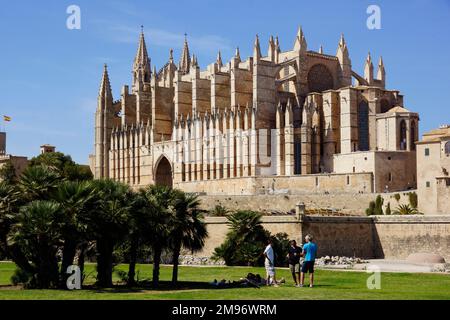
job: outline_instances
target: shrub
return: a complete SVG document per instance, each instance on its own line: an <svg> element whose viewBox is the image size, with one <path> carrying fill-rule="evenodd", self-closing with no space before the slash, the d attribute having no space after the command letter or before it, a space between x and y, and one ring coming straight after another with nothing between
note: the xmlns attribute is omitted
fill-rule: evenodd
<svg viewBox="0 0 450 320"><path fill-rule="evenodd" d="M401 197L400 194L396 193L394 196L395 200L398 202L399 202Z"/></svg>
<svg viewBox="0 0 450 320"><path fill-rule="evenodd" d="M261 214L251 211L238 211L227 216L228 222L230 229L225 240L220 246L216 248L212 257L214 259L223 259L227 265L253 265L251 266L262 265L263 259L261 253L263 250L270 235L270 233L262 227L261 220Z"/></svg>
<svg viewBox="0 0 450 320"><path fill-rule="evenodd" d="M18 268L17 268L11 277L11 281L13 285L15 285L24 284L26 287L32 278L32 275L22 269Z"/></svg>
<svg viewBox="0 0 450 320"><path fill-rule="evenodd" d="M369 216L374 215L375 209L375 203L376 202L372 201L369 203L369 207L366 210L366 215Z"/></svg>
<svg viewBox="0 0 450 320"><path fill-rule="evenodd" d="M417 208L418 204L418 198L416 192L410 192L409 194L408 192L409 202L410 206L413 208Z"/></svg>
<svg viewBox="0 0 450 320"><path fill-rule="evenodd" d="M385 215L391 215L391 211L390 202L388 202L385 212Z"/></svg>
<svg viewBox="0 0 450 320"><path fill-rule="evenodd" d="M225 207L219 204L220 205L216 205L213 210L210 211L210 215L215 216L226 216L229 212L229 210Z"/></svg>
<svg viewBox="0 0 450 320"><path fill-rule="evenodd" d="M394 212L395 214L400 215L409 215L420 214L416 208L413 208L409 205L401 205L397 207L397 208Z"/></svg>
<svg viewBox="0 0 450 320"><path fill-rule="evenodd" d="M377 215L383 215L383 205L384 199L379 195L378 195L375 201L375 205L374 214Z"/></svg>

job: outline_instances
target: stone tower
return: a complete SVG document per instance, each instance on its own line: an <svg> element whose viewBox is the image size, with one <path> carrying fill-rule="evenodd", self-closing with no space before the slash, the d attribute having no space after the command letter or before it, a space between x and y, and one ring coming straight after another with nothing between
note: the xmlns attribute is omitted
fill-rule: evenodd
<svg viewBox="0 0 450 320"><path fill-rule="evenodd" d="M105 63L98 98L97 109L95 115L95 176L99 178L109 178L109 160L110 138L112 127L112 120L114 116L113 107L113 99L107 67Z"/></svg>

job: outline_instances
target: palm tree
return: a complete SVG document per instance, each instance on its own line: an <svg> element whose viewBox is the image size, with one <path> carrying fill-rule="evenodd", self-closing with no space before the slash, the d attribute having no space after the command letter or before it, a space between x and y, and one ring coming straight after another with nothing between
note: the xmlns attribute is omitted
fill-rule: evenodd
<svg viewBox="0 0 450 320"><path fill-rule="evenodd" d="M179 190L174 190L174 204L175 214L173 217L171 233L169 237L173 254L173 263L172 284L176 285L178 278L178 269L180 252L182 247L190 250L193 252L201 250L204 246L205 240L208 234L203 219L204 210L200 209L200 201L196 195L187 194Z"/></svg>
<svg viewBox="0 0 450 320"><path fill-rule="evenodd" d="M148 226L152 216L151 212L155 209L152 201L148 203L145 189L140 189L133 197L130 210L129 237L129 241L130 245L129 250L129 268L127 280L127 285L132 286L136 284L135 280L137 257L139 246L146 243L148 236L152 231Z"/></svg>
<svg viewBox="0 0 450 320"><path fill-rule="evenodd" d="M43 201L40 200L32 202L21 208L16 220L12 227L12 233L9 240L10 243L18 247L30 263L23 269L30 275L29 286L40 288L46 288L55 287L58 283L58 266L56 253L60 244L61 235L60 232L60 225L63 219L60 205L51 201Z"/></svg>
<svg viewBox="0 0 450 320"><path fill-rule="evenodd" d="M23 173L19 181L19 187L23 194L23 198L28 201L37 200L47 200L51 199L52 194L57 188L58 184L61 180L60 176L55 171L48 167L43 165L39 165L37 166L29 166Z"/></svg>
<svg viewBox="0 0 450 320"><path fill-rule="evenodd" d="M159 281L160 262L163 249L167 248L169 244L169 238L171 231L174 212L173 203L173 192L171 188L159 185L151 185L143 193L146 205L142 210L146 210L146 214L149 218L148 223L146 226L150 231L147 236L148 236L147 240L151 244L153 253L153 275L152 282L154 287L158 287Z"/></svg>
<svg viewBox="0 0 450 320"><path fill-rule="evenodd" d="M258 253L265 244L270 235L268 231L263 228L261 220L261 214L251 211L238 211L227 216L228 223L230 230L227 234L225 241L218 247L214 250L213 258L217 259L220 258L224 259L227 265L244 265L253 264L259 259L260 255L255 253Z"/></svg>
<svg viewBox="0 0 450 320"><path fill-rule="evenodd" d="M5 181L1 181L0 184L0 256L8 256L7 240L7 236L9 232L11 225L12 220L14 217L13 215L16 209L16 205L17 199L14 188L13 186Z"/></svg>
<svg viewBox="0 0 450 320"><path fill-rule="evenodd" d="M82 242L87 240L87 234L89 222L89 214L93 206L95 191L93 184L89 182L67 181L61 183L56 191L54 198L61 206L64 213L64 221L62 227L62 235L64 243L62 251L62 260L60 274L61 274L62 284L64 284L67 276L66 271L69 266L72 265L76 252L77 246Z"/></svg>
<svg viewBox="0 0 450 320"><path fill-rule="evenodd" d="M102 287L112 287L113 254L114 248L118 242L124 238L128 230L130 202L130 190L127 185L111 180L95 180L94 185L97 191L95 195L98 209L90 213L90 230L96 239L97 259L97 284Z"/></svg>

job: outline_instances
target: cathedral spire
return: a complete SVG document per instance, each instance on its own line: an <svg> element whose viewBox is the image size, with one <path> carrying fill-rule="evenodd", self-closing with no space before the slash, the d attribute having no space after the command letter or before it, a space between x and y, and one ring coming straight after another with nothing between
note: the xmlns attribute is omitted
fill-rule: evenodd
<svg viewBox="0 0 450 320"><path fill-rule="evenodd" d="M268 52L268 56L271 61L275 62L275 58L276 48L273 36L271 34L269 41Z"/></svg>
<svg viewBox="0 0 450 320"><path fill-rule="evenodd" d="M259 38L257 34L256 36L254 46L253 53L253 57L255 61L259 60L261 58L261 54Z"/></svg>
<svg viewBox="0 0 450 320"><path fill-rule="evenodd" d="M386 74L384 64L382 57L381 55L379 61L378 65L377 78L377 79L382 82L383 87L385 86L386 76Z"/></svg>
<svg viewBox="0 0 450 320"><path fill-rule="evenodd" d="M188 73L190 69L191 59L190 57L189 48L187 40L187 34L185 33L184 45L182 53L179 64L179 70L184 74Z"/></svg>
<svg viewBox="0 0 450 320"><path fill-rule="evenodd" d="M369 52L367 57L366 60L364 68L364 78L368 83L369 85L373 83L374 75L373 77L374 68L370 52Z"/></svg>
<svg viewBox="0 0 450 320"><path fill-rule="evenodd" d="M307 48L307 44L306 39L301 26L299 26L299 27L294 45L294 50L297 51L301 51L306 52Z"/></svg>
<svg viewBox="0 0 450 320"><path fill-rule="evenodd" d="M139 40L138 49L134 60L133 69L133 85L136 87L139 82L149 82L151 73L151 65L146 46L144 34L143 30L143 26L141 26L141 31Z"/></svg>
<svg viewBox="0 0 450 320"><path fill-rule="evenodd" d="M223 66L221 54L221 52L219 49L217 57L216 62L219 67L222 67Z"/></svg>
<svg viewBox="0 0 450 320"><path fill-rule="evenodd" d="M172 63L173 63L173 59L174 61L173 56L173 49L171 48L169 52L169 62Z"/></svg>
<svg viewBox="0 0 450 320"><path fill-rule="evenodd" d="M110 98L112 101L112 92L110 83L109 76L107 68L107 64L104 64L104 68L101 83L99 93L99 97L104 98Z"/></svg>
<svg viewBox="0 0 450 320"><path fill-rule="evenodd" d="M344 38L344 34L341 34L336 55L338 59L340 66L340 72L339 76L340 80L342 86L348 86L352 84L352 71L351 60L349 54L348 48Z"/></svg>
<svg viewBox="0 0 450 320"><path fill-rule="evenodd" d="M236 60L241 61L240 53L239 48L240 47L236 47L235 56L234 55L235 59L238 59Z"/></svg>

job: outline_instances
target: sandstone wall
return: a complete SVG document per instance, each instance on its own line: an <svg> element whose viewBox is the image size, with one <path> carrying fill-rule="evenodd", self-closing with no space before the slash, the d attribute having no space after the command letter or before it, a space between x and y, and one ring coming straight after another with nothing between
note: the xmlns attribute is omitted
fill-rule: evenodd
<svg viewBox="0 0 450 320"><path fill-rule="evenodd" d="M294 216L264 216L262 221L264 227L272 233L284 232L288 234L290 238L295 239L299 242L308 233L313 234L319 247L318 257L327 255L352 256L368 258L405 259L410 253L425 252L437 253L444 257L446 261L450 261L450 216L389 216L367 217L327 217L301 216L300 221ZM209 238L203 251L197 254L201 256L208 256L212 254L215 248L222 243L228 230L227 221L225 217L206 217Z"/></svg>
<svg viewBox="0 0 450 320"><path fill-rule="evenodd" d="M450 216L379 216L373 218L375 227L374 240L376 256L382 258L406 258L409 254L417 252L429 252L439 254L445 258L447 262L450 262Z"/></svg>

